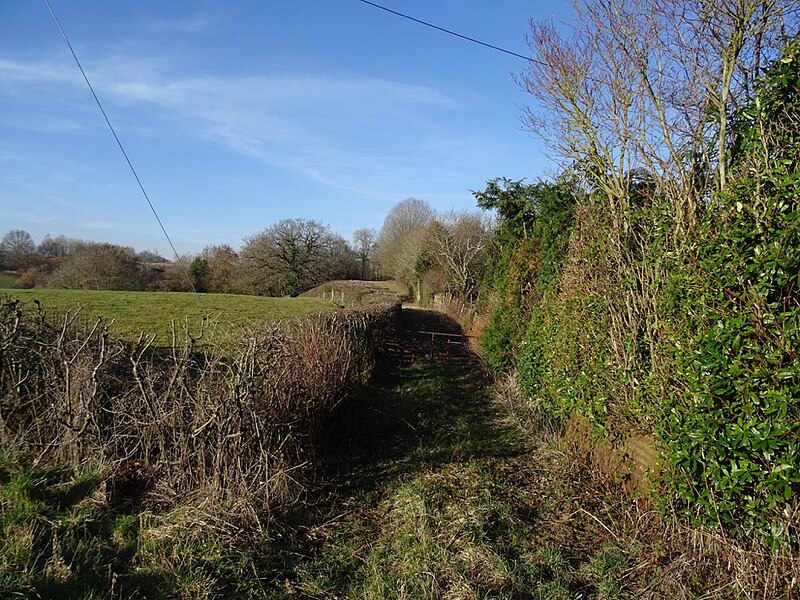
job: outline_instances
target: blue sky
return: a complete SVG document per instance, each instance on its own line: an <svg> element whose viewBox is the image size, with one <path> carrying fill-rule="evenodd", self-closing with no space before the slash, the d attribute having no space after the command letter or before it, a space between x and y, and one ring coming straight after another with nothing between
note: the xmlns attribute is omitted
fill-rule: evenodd
<svg viewBox="0 0 800 600"><path fill-rule="evenodd" d="M238 249L244 239L285 218L316 219L349 239L355 228L380 226L391 207L408 196L426 200L438 211L475 207L470 189L482 189L488 179L501 176L534 180L548 172L543 146L520 127L520 107L532 101L513 82L512 75L524 69L525 61L448 36L352 0L276 0L227 2L50 0L179 252L197 252L206 245L227 243ZM1 0L0 5L0 235L11 229L26 229L38 243L47 233L154 249L169 257L170 251L43 2L28 0ZM383 5L525 55L528 18L562 18L568 13L560 2L541 3L522 0L383 0Z"/></svg>

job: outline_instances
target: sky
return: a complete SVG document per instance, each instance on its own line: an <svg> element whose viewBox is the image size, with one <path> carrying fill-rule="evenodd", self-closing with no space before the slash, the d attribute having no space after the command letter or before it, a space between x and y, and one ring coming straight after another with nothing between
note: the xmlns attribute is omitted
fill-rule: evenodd
<svg viewBox="0 0 800 600"><path fill-rule="evenodd" d="M407 197L423 198L437 211L476 209L471 190L484 190L487 180L499 177L535 181L549 172L544 146L521 126L522 109L534 101L513 83L526 61L430 29L354 0L171 1L155 0L50 0L178 253L196 253L208 244L228 244L238 250L245 239L286 218L314 219L349 239L358 228L380 228L389 209ZM171 259L172 252L111 134L43 0L0 0L0 235L15 228L29 231L38 244L47 233L155 250ZM565 19L569 12L560 1L498 0L382 0L387 7L524 55L529 19Z"/></svg>

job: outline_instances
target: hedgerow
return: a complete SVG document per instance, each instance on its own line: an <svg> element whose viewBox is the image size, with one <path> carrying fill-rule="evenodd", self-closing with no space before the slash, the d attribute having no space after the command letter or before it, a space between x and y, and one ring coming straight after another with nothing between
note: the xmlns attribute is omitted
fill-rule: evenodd
<svg viewBox="0 0 800 600"><path fill-rule="evenodd" d="M383 339L393 334L399 304L386 304L357 311L328 311L276 324L246 324L213 342L204 342L201 335L176 334L171 348L152 348L153 339L143 335L134 343L114 339L101 319L88 328L69 314L59 323L50 323L42 313L24 309L20 301L6 297L0 304L0 450L13 455L35 457L40 464L63 464L93 469L105 478L110 499L134 500L147 493L167 503L194 497L242 508L242 514L263 513L292 502L303 490L303 483L328 416L337 404L359 389L370 376Z"/></svg>
<svg viewBox="0 0 800 600"><path fill-rule="evenodd" d="M699 202L694 227L677 227L674 211L655 185L645 194L632 185L624 213L611 214L599 189L576 195L567 218L547 219L546 212L528 211L523 225L508 221L515 213L500 214L500 234L488 287L491 321L483 340L487 357L495 370L516 369L521 391L552 419L579 418L593 424L596 436L618 441L637 435L654 436L663 457L653 476L655 499L667 514L688 517L695 525L758 539L774 548L795 545L800 535L800 421L800 216L797 209L800 196L800 46L790 45L754 88L753 96L731 119L726 185Z"/></svg>
<svg viewBox="0 0 800 600"><path fill-rule="evenodd" d="M703 525L737 527L765 538L773 545L799 538L797 510L800 505L800 331L800 175L798 169L800 158L800 84L800 46L789 47L759 83L753 101L736 114L730 185L703 214L703 226L698 235L698 250L691 265L672 283L687 290L680 295L680 310L685 314L687 339L676 340L678 372L686 391L672 396L665 408L660 432L667 449L665 456L671 467L668 491L677 497L681 510Z"/></svg>

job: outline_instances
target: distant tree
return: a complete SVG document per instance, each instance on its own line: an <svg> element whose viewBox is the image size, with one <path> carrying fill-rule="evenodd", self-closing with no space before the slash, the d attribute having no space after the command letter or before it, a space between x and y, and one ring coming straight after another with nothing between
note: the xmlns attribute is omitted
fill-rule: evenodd
<svg viewBox="0 0 800 600"><path fill-rule="evenodd" d="M333 234L331 241L330 250L329 275L325 280L344 279L360 279L361 267L358 255L351 245L341 236L337 234Z"/></svg>
<svg viewBox="0 0 800 600"><path fill-rule="evenodd" d="M406 283L413 289L416 299L420 300L422 296L422 284L425 267L429 264L424 255L428 238L428 227L434 219L435 213L427 202L414 198L409 198L400 202L388 213L381 230L374 253L375 261L379 263L381 272Z"/></svg>
<svg viewBox="0 0 800 600"><path fill-rule="evenodd" d="M343 277L341 256L342 244L346 247L346 242L339 236L331 232L328 227L314 220L298 219L285 219L256 235L246 239L241 253L243 274L242 281L245 290L254 293L277 296L289 295L294 296L327 280Z"/></svg>
<svg viewBox="0 0 800 600"><path fill-rule="evenodd" d="M233 293L236 287L239 274L239 256L230 245L209 245L204 248L200 255L206 266L206 272L203 284L207 292L220 293Z"/></svg>
<svg viewBox="0 0 800 600"><path fill-rule="evenodd" d="M201 256L196 256L191 262L189 266L189 272L195 291L203 293L208 292L208 276L209 268L208 261Z"/></svg>
<svg viewBox="0 0 800 600"><path fill-rule="evenodd" d="M93 242L75 238L67 238L63 236L59 236L55 239L63 240L66 249L64 255L65 256L70 256L78 254L84 251L90 246L94 244Z"/></svg>
<svg viewBox="0 0 800 600"><path fill-rule="evenodd" d="M75 238L68 238L62 234L52 238L48 233L38 247L38 252L42 257L59 258L73 255L79 253L93 243Z"/></svg>
<svg viewBox="0 0 800 600"><path fill-rule="evenodd" d="M356 230L353 234L354 251L356 253L360 268L360 279L367 279L370 273L370 264L377 237L375 229L362 228Z"/></svg>
<svg viewBox="0 0 800 600"><path fill-rule="evenodd" d="M59 248L57 243L48 233L37 247L37 252L40 256L45 257L55 257L59 256Z"/></svg>
<svg viewBox="0 0 800 600"><path fill-rule="evenodd" d="M14 269L24 269L31 265L35 258L36 250L36 246L30 234L24 230L17 229L9 231L0 242L0 258L5 266Z"/></svg>
<svg viewBox="0 0 800 600"><path fill-rule="evenodd" d="M111 290L141 290L144 286L143 273L132 249L110 244L92 244L80 253L70 257L53 273L48 282L49 287L76 289Z"/></svg>
<svg viewBox="0 0 800 600"><path fill-rule="evenodd" d="M491 228L489 219L485 216L474 212L451 212L437 218L437 225L430 239L432 247L431 252L441 269L443 278L442 285L443 290L462 300L474 299L476 295L486 267L486 250L490 237Z"/></svg>
<svg viewBox="0 0 800 600"><path fill-rule="evenodd" d="M155 268L159 271L156 276L152 277L148 285L147 289L153 291L192 292L194 283L191 279L190 268L193 257L189 256L184 256L173 262L160 264Z"/></svg>

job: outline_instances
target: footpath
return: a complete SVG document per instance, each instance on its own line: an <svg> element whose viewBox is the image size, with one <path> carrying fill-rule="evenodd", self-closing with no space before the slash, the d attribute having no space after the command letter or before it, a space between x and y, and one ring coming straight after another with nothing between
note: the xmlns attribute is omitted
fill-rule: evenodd
<svg viewBox="0 0 800 600"><path fill-rule="evenodd" d="M417 349L384 364L360 400L338 415L329 442L331 458L309 498L304 516L275 526L269 579L272 597L407 599L461 598L625 598L630 576L648 566L640 551L605 523L621 521L617 509L603 500L608 494L591 481L583 464L572 463L545 432L537 437L523 431L510 408L492 395L492 387L478 359L450 346L435 349L424 346L426 337L409 335L405 342ZM404 309L405 329L459 333L457 325L440 313Z"/></svg>

